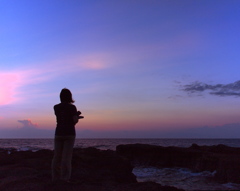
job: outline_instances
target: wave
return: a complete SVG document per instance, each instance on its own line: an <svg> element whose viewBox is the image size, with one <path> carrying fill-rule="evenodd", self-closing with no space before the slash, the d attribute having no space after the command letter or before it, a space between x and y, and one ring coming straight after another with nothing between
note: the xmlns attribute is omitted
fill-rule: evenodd
<svg viewBox="0 0 240 191"><path fill-rule="evenodd" d="M194 172L188 169L184 168L166 168L146 167L137 167L133 169L133 172L137 178L138 181L141 182L152 181L158 183L162 185L170 186L174 186L180 189L183 189L187 191L204 190L240 190L240 184L229 183L225 184L221 184L215 181L214 178L215 171L213 172L206 171L200 172Z"/></svg>

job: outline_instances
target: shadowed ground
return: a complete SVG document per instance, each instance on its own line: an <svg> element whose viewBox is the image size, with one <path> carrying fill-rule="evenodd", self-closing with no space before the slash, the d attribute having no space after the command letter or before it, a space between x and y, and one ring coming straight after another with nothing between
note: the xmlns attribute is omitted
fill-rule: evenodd
<svg viewBox="0 0 240 191"><path fill-rule="evenodd" d="M109 150L105 151L92 148L87 148L83 149L79 148L75 148L74 151L72 164L73 168L72 175L74 182L70 183L58 182L52 184L51 177L51 162L53 155L53 151L49 150L40 150L36 152L28 151L7 150L1 149L0 152L0 191L19 191L23 190L40 191L58 190L77 191L125 191L129 190L133 191L137 190L138 191L175 191L180 190L173 187L163 186L159 184L151 182L142 183L138 183L135 176L132 172L133 167L130 162L130 160L125 157L120 156L114 151Z"/></svg>

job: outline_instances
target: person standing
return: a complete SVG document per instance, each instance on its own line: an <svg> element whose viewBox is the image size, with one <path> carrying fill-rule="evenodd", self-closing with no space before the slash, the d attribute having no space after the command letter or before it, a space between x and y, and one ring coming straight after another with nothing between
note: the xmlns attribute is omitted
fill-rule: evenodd
<svg viewBox="0 0 240 191"><path fill-rule="evenodd" d="M62 102L54 106L54 113L55 111L57 126L56 124L54 143L54 156L52 160L52 181L62 180L67 182L70 180L72 167L71 165L73 148L76 136L75 125L78 121L79 117L78 115L82 113L77 110L76 105L73 105L74 101L72 97L72 94L70 90L65 88L60 91L60 101Z"/></svg>

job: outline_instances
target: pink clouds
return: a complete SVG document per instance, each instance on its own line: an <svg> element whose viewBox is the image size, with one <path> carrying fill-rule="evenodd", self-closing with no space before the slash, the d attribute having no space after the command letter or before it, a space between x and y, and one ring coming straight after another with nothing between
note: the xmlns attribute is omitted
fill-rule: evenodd
<svg viewBox="0 0 240 191"><path fill-rule="evenodd" d="M17 121L23 125L22 129L23 128L37 128L38 126L38 124L31 123L33 122L29 119L24 119L26 120L19 120Z"/></svg>
<svg viewBox="0 0 240 191"><path fill-rule="evenodd" d="M78 65L86 69L99 70L104 69L109 67L109 65L111 58L108 54L100 53L94 53L96 54L92 54L84 56L80 59Z"/></svg>
<svg viewBox="0 0 240 191"><path fill-rule="evenodd" d="M112 59L113 59L111 54L110 53L98 52L92 52L94 53L90 53L82 55L77 55L73 56L70 58L66 58L60 61L53 62L52 64L60 66L63 66L57 69L63 71L63 69L70 72L78 70L100 70L108 68L113 64ZM68 64L65 63L70 63Z"/></svg>
<svg viewBox="0 0 240 191"><path fill-rule="evenodd" d="M36 70L15 70L13 71L1 71L0 74L0 105L4 105L11 104L19 100L21 100L20 94L21 94L20 88L26 85L31 84L38 83L42 81L46 80L46 77L41 75L41 72L37 72Z"/></svg>
<svg viewBox="0 0 240 191"><path fill-rule="evenodd" d="M27 85L31 84L35 84L47 81L53 78L56 78L64 73L71 73L76 71L87 70L100 70L108 67L109 59L107 55L99 53L81 56L74 56L70 58L68 57L59 60L42 63L37 63L42 66L37 68L31 69L19 69L4 71L0 71L0 105L4 105L11 104L23 99L23 92L21 92L21 88ZM35 90L30 90L33 91Z"/></svg>
<svg viewBox="0 0 240 191"><path fill-rule="evenodd" d="M0 98L0 105L4 105L9 104L15 101L16 99L15 94L16 96L16 90L19 85L19 84L21 81L21 76L19 73L15 72L0 72L0 93L1 91Z"/></svg>

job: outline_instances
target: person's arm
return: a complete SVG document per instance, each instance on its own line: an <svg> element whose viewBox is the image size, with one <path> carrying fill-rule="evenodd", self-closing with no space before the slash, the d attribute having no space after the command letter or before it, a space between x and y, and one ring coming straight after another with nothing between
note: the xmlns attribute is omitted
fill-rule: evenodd
<svg viewBox="0 0 240 191"><path fill-rule="evenodd" d="M76 106L74 106L74 111L73 120L74 124L77 124L78 123L78 119L77 110Z"/></svg>
<svg viewBox="0 0 240 191"><path fill-rule="evenodd" d="M73 117L74 124L77 124L78 122L78 117L79 116L75 115Z"/></svg>

